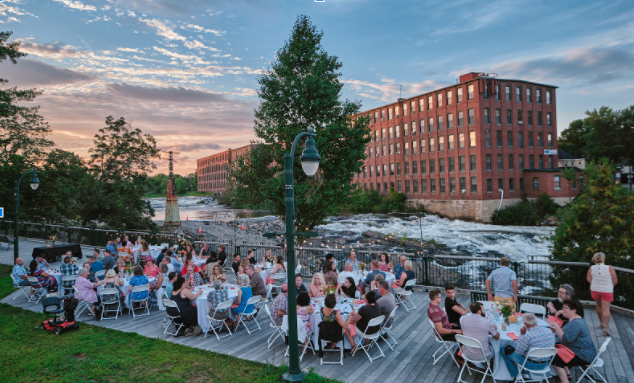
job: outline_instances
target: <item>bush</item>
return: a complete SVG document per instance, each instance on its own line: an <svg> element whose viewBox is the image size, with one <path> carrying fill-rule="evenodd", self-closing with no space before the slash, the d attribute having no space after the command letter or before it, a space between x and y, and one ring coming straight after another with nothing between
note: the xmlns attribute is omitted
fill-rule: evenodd
<svg viewBox="0 0 634 383"><path fill-rule="evenodd" d="M544 194L539 195L535 203L535 207L537 216L541 218L552 215L555 215L561 206L554 201L550 196L544 193Z"/></svg>
<svg viewBox="0 0 634 383"><path fill-rule="evenodd" d="M357 189L353 191L348 199L347 205L341 206L346 210L357 213L386 213L392 211L405 211L406 194L397 192L391 187L387 196L383 196L374 190L367 190Z"/></svg>
<svg viewBox="0 0 634 383"><path fill-rule="evenodd" d="M492 223L498 225L534 225L538 223L540 218L533 212L533 203L526 201L524 201L507 207L495 212L492 216Z"/></svg>

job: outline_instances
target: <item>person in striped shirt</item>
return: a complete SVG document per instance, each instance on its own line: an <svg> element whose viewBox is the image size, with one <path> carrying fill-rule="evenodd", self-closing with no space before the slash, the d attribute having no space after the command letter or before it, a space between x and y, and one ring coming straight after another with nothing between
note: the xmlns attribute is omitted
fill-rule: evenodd
<svg viewBox="0 0 634 383"><path fill-rule="evenodd" d="M514 345L515 350L507 355L507 349L503 346L500 352L507 367L510 375L514 378L518 375L518 369L516 363L521 365L524 361L529 350L535 348L551 348L555 346L556 336L549 327L538 326L537 319L533 313L526 313L522 315L522 320L525 325L521 330L521 335ZM532 369L541 369L548 362L548 358L533 358L526 361L526 367Z"/></svg>

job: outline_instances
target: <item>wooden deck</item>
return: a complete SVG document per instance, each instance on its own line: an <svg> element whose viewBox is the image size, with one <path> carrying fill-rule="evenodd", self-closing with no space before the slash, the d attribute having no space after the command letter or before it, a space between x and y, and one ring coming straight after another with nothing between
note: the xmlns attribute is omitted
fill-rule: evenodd
<svg viewBox="0 0 634 383"><path fill-rule="evenodd" d="M426 312L429 302L428 293L420 289L413 294L413 300L417 308L409 313L402 308L398 309L393 332L399 342L393 352L384 342L380 343L386 356L371 363L362 351L353 357L347 356L344 360L344 365L319 366L319 358L308 351L300 367L305 371L312 367L320 375L346 382L374 383L391 382L403 383L414 382L456 382L459 370L447 356L434 365L432 355L438 346L434 341L430 325L426 319ZM279 338L271 349L267 349L267 340L272 332L267 318L261 316L260 324L263 330L249 335L243 328L232 336L218 341L214 335L176 338L163 335L163 322L166 317L165 312L152 310L151 315L134 318L127 314L116 320L96 321L84 314L78 320L93 325L128 332L135 332L141 335L249 360L277 365L284 363L285 344ZM602 374L612 383L634 382L634 318L614 312L609 326L613 340L603 357L605 364ZM597 349L605 339L598 327L598 318L594 309L585 308L585 319L591 331ZM41 304L28 303L22 297L14 301L10 295L1 302L41 313ZM33 244L21 241L21 253L30 254ZM8 252L1 251L0 262L13 261ZM482 378L478 373L466 378L467 382L480 382ZM458 295L458 299L466 305L470 303L468 295ZM573 369L573 377L577 376L579 369ZM327 354L328 361L337 355ZM372 356L378 350L372 349ZM485 382L493 382L489 377Z"/></svg>

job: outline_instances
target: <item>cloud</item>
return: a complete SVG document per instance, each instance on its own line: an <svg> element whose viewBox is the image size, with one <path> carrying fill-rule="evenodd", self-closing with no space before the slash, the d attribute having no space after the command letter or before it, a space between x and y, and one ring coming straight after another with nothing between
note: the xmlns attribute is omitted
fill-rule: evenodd
<svg viewBox="0 0 634 383"><path fill-rule="evenodd" d="M181 29L189 29L193 30L197 32L201 32L204 31L205 33L209 33L213 34L217 36L221 36L225 34L227 32L225 31L220 31L212 29L207 29L201 26L189 23L184 25L180 26Z"/></svg>
<svg viewBox="0 0 634 383"><path fill-rule="evenodd" d="M171 41L175 40L182 41L186 41L185 37L177 33L172 29L159 20L157 19L138 19L147 25L156 29L157 35L162 36Z"/></svg>
<svg viewBox="0 0 634 383"><path fill-rule="evenodd" d="M22 58L16 65L6 62L0 64L0 72L4 78L8 79L11 85L35 87L39 87L60 84L71 84L90 81L95 79L94 75L79 72L33 60Z"/></svg>
<svg viewBox="0 0 634 383"><path fill-rule="evenodd" d="M452 14L451 21L447 27L432 32L432 35L441 35L468 32L481 29L493 24L510 13L516 10L521 6L516 2L509 2L502 0L488 4L487 3L486 7L477 12L473 12L472 5L464 4L454 4L468 9L467 11L461 10L451 9L451 12L446 12Z"/></svg>
<svg viewBox="0 0 634 383"><path fill-rule="evenodd" d="M9 17L5 20L0 20L0 23L5 23L16 22L20 22L20 19L19 19L15 17Z"/></svg>
<svg viewBox="0 0 634 383"><path fill-rule="evenodd" d="M139 49L135 48L124 48L120 47L115 49L118 51L124 52L128 52L139 53L141 52Z"/></svg>
<svg viewBox="0 0 634 383"><path fill-rule="evenodd" d="M139 86L124 84L108 84L108 89L123 97L151 101L182 103L224 103L233 102L226 98L223 94L205 91L189 89L182 87L174 87L164 88Z"/></svg>
<svg viewBox="0 0 634 383"><path fill-rule="evenodd" d="M85 56L91 53L88 51L82 51L70 45L65 45L62 43L58 42L50 44L41 44L26 42L22 42L19 49L24 52L46 58L51 58L58 59Z"/></svg>
<svg viewBox="0 0 634 383"><path fill-rule="evenodd" d="M212 149L214 150L223 148L224 147L215 143L195 143L193 144L186 144L176 145L170 146L166 148L163 148L163 150L168 151L178 151L182 153L187 152L196 151L204 149ZM180 159L182 160L185 158L181 156Z"/></svg>
<svg viewBox="0 0 634 383"><path fill-rule="evenodd" d="M530 59L530 60L509 61L492 66L492 71L500 73L501 77L519 77L528 79L538 82L552 82L556 85L562 83L578 86L592 85L610 82L620 78L634 74L634 61L633 46L629 44L611 48L606 48L594 46L578 48L563 52L562 54Z"/></svg>
<svg viewBox="0 0 634 383"><path fill-rule="evenodd" d="M351 87L360 96L379 100L385 102L395 102L401 93L406 97L423 93L446 86L433 80L429 80L422 82L413 83L401 82L397 83L395 80L383 77L380 83L351 79L347 79L341 80L344 84Z"/></svg>
<svg viewBox="0 0 634 383"><path fill-rule="evenodd" d="M94 6L90 5L86 5L79 1L67 0L53 0L53 1L62 3L63 4L67 7L73 9L74 9L85 11L95 11L98 9Z"/></svg>

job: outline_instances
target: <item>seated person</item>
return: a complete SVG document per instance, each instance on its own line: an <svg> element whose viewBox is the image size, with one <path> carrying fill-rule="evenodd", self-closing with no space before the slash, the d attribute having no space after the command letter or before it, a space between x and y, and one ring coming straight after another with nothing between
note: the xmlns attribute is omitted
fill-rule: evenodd
<svg viewBox="0 0 634 383"><path fill-rule="evenodd" d="M377 294L377 295L379 299L381 295L378 291L377 283L380 281L385 281L385 277L381 274L377 274L374 276L374 280L371 282L370 286L370 290L373 291Z"/></svg>
<svg viewBox="0 0 634 383"><path fill-rule="evenodd" d="M288 314L288 288L287 284L282 284L281 289L281 293L273 300L271 308L271 316L273 320L276 324L281 325L283 316Z"/></svg>
<svg viewBox="0 0 634 383"><path fill-rule="evenodd" d="M12 274L14 281L14 287L21 286L29 286L30 284L27 278L27 272L23 265L23 261L20 257L15 260L15 264L12 270Z"/></svg>
<svg viewBox="0 0 634 383"><path fill-rule="evenodd" d="M411 261L407 260L404 264L404 271L401 273L399 278L393 283L392 287L395 294L399 294L406 290L411 291L413 287L404 287L410 280L415 280L416 278L415 274L412 270L413 266Z"/></svg>
<svg viewBox="0 0 634 383"><path fill-rule="evenodd" d="M497 331L497 327L486 318L482 303L478 302L472 302L470 305L470 310L472 314L462 318L462 330L464 335L478 340L482 344L482 349L465 346L464 347L463 351L468 358L479 359L485 357L490 360L494 355L494 351L490 348L489 341L489 334L496 340L499 340L500 335ZM482 355L482 350L484 351L484 355Z"/></svg>
<svg viewBox="0 0 634 383"><path fill-rule="evenodd" d="M195 269L195 265L191 262L187 267L186 272L186 276L185 274L184 278L189 281L189 285L192 287L199 286L204 284L204 281L200 274L200 272L196 272Z"/></svg>
<svg viewBox="0 0 634 383"><path fill-rule="evenodd" d="M325 282L323 276L319 273L315 273L313 277L311 285L309 287L310 294L311 298L314 298L323 297L324 295Z"/></svg>
<svg viewBox="0 0 634 383"><path fill-rule="evenodd" d="M357 288L352 277L347 277L344 282L343 284L339 284L337 287L337 294L343 293L346 298L356 298L356 295L358 292Z"/></svg>
<svg viewBox="0 0 634 383"><path fill-rule="evenodd" d="M552 301L547 304L548 315L556 316L564 322L564 325L568 320L563 314L563 300L577 300L573 299L574 293L574 289L571 285L567 284L561 284L558 290L558 297ZM584 312L582 309L578 314L582 319L584 316Z"/></svg>
<svg viewBox="0 0 634 383"><path fill-rule="evenodd" d="M381 275L385 278L385 272L379 270L379 262L375 260L374 260L370 263L370 267L371 271L368 274L364 281L362 279L360 286L362 290L364 294L367 286L368 288L374 280L375 275Z"/></svg>
<svg viewBox="0 0 634 383"><path fill-rule="evenodd" d="M215 280L220 280L222 284L223 283L226 283L226 277L224 273L223 273L220 265L216 263L213 267L213 268L209 269L209 280L212 284Z"/></svg>
<svg viewBox="0 0 634 383"><path fill-rule="evenodd" d="M394 295L389 292L389 286L388 282L384 280L376 281L378 292L380 293L376 294L381 296L377 299L376 306L380 308L381 314L385 316L385 323L387 323L389 315L396 309L396 303Z"/></svg>
<svg viewBox="0 0 634 383"><path fill-rule="evenodd" d="M106 282L104 281L93 283L87 279L88 270L84 268L79 270L79 275L74 285L77 289L77 293L78 297L86 302L91 304L90 312L94 315L96 309L100 304L100 297L96 296L95 290L99 286L105 285Z"/></svg>
<svg viewBox="0 0 634 383"><path fill-rule="evenodd" d="M49 268L50 268L50 266L46 259L44 254L40 254L37 258L37 267L43 270Z"/></svg>
<svg viewBox="0 0 634 383"><path fill-rule="evenodd" d="M381 316L381 312L380 308L376 304L376 295L373 291L369 291L364 297L365 305L361 307L350 323L356 325L359 331L368 334L373 334L380 330L380 326L379 325L369 328L368 329L368 325L370 320ZM354 350L353 348L351 355Z"/></svg>
<svg viewBox="0 0 634 383"><path fill-rule="evenodd" d="M202 290L195 294L190 291L184 278L180 276L176 276L176 279L173 283L173 290L170 296L172 301L173 301L177 304L178 308L167 307L167 313L172 316L180 316L185 329L184 336L193 336L198 335L203 332L198 325L197 316L197 307L191 304L191 301L195 301L199 296L203 294Z"/></svg>
<svg viewBox="0 0 634 383"><path fill-rule="evenodd" d="M71 258L67 254L64 258L63 263L60 268L62 276L69 276L78 275L79 269L76 265L71 263ZM62 284L65 289L72 289L74 282L72 281L63 281Z"/></svg>
<svg viewBox="0 0 634 383"><path fill-rule="evenodd" d="M302 292L307 292L308 294L308 291L304 285L303 283L303 279L301 275L296 275L295 279L296 283L296 296L300 294Z"/></svg>
<svg viewBox="0 0 634 383"><path fill-rule="evenodd" d="M239 314L246 312L249 312L253 310L253 305L247 305L248 300L253 297L252 289L249 283L250 283L249 278L246 274L238 275L238 281L240 288L238 291L238 296L231 308L232 314L233 312L235 318L234 322L238 324L239 318Z"/></svg>
<svg viewBox="0 0 634 383"><path fill-rule="evenodd" d="M56 290L57 284L56 279L52 277L45 271L38 267L38 261L34 259L30 263L30 268L27 276L35 277L38 281L40 285L49 291L53 291Z"/></svg>
<svg viewBox="0 0 634 383"><path fill-rule="evenodd" d="M349 328L351 321L358 315L353 309L348 317L346 321L344 321L339 311L335 310L336 303L336 296L333 294L327 294L324 300L324 307L320 311L321 320L329 322L335 322L339 324L343 330L344 335L350 344L353 350L356 348L354 338L350 333ZM329 348L334 349L336 345L335 343L332 343Z"/></svg>
<svg viewBox="0 0 634 383"><path fill-rule="evenodd" d="M310 333L310 325L311 327L310 319L310 315L314 313L314 309L310 303L311 300L309 295L306 291L297 296L296 305L296 311L298 318L302 320L306 327L306 331Z"/></svg>
<svg viewBox="0 0 634 383"><path fill-rule="evenodd" d="M197 273L201 273L201 269L197 266L196 266L192 260L190 260L185 262L185 266L182 268L181 272L181 276L185 277L185 273L186 275L188 271L188 268L190 265L194 267L194 271Z"/></svg>
<svg viewBox="0 0 634 383"><path fill-rule="evenodd" d="M521 334L518 340L513 343L514 351L507 354L505 347L500 348L500 352L510 375L514 379L518 374L518 369L517 364L521 365L525 361L527 352L531 349L536 348L550 348L555 347L555 334L547 327L538 326L537 318L531 313L526 313L522 315L522 323L525 325L520 329ZM543 363L548 361L548 358L533 358L526 361L525 367L532 369L543 369Z"/></svg>
<svg viewBox="0 0 634 383"><path fill-rule="evenodd" d="M148 284L149 286L149 281L147 277L143 273L143 267L139 265L133 266L133 276L129 282L128 302L133 299L136 300L142 300L149 297L149 290L147 291L131 293L134 286L140 286Z"/></svg>
<svg viewBox="0 0 634 383"><path fill-rule="evenodd" d="M210 309L208 314L213 320L220 321L227 321L230 329L232 331L235 329L232 322L229 317L229 308L221 310L216 312L217 305L229 300L228 293L224 288L223 284L220 280L216 279L213 283L213 290L210 291L207 298L210 305Z"/></svg>
<svg viewBox="0 0 634 383"><path fill-rule="evenodd" d="M344 282L347 277L351 277L356 280L358 280L359 275L352 272L353 268L353 267L352 263L348 262L347 261L344 265L344 271L338 274L338 283L340 284L344 283ZM334 260L334 255L333 258Z"/></svg>
<svg viewBox="0 0 634 383"><path fill-rule="evenodd" d="M330 284L334 286L338 285L338 276L334 262L328 262L325 266L323 270L323 276L326 284Z"/></svg>
<svg viewBox="0 0 634 383"><path fill-rule="evenodd" d="M453 326L449 321L446 313L439 307L442 300L442 295L440 289L434 289L429 292L430 304L427 312L428 318L432 321L437 332L443 340L451 341L455 341L455 334L462 334L462 331Z"/></svg>
<svg viewBox="0 0 634 383"><path fill-rule="evenodd" d="M447 284L445 288L446 293L445 304L445 310L447 314L449 321L453 326L455 328L460 328L460 318L464 315L468 314L468 312L464 306L460 303L455 300L456 293L455 288L453 284Z"/></svg>

